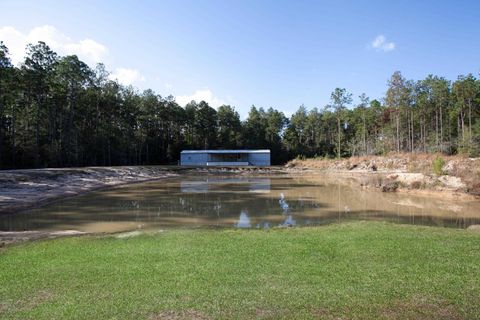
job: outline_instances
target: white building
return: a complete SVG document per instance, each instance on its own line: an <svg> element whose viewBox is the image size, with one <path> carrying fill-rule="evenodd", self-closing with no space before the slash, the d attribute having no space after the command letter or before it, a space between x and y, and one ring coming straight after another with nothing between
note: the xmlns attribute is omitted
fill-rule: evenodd
<svg viewBox="0 0 480 320"><path fill-rule="evenodd" d="M190 166L270 166L270 150L185 150L181 152L180 163L181 165Z"/></svg>

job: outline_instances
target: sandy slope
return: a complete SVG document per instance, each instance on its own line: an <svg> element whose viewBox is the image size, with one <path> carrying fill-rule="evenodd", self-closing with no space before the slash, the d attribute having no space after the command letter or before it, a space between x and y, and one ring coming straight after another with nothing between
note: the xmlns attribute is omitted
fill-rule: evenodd
<svg viewBox="0 0 480 320"><path fill-rule="evenodd" d="M480 158L469 158L458 156L449 156L425 154L395 154L387 156L375 156L355 157L343 159L316 159L294 160L285 165L288 171L304 171L321 172L325 174L334 174L338 176L347 176L356 180L359 185L367 187L376 187L386 192L393 191L406 191L420 193L442 194L442 196L461 195L480 196ZM443 175L434 174L433 162L437 157L441 157L445 163L442 169Z"/></svg>
<svg viewBox="0 0 480 320"><path fill-rule="evenodd" d="M164 167L148 166L136 166L134 167L94 167L59 169L40 169L18 170L0 171L0 213L11 213L50 202L56 199L81 194L93 190L127 183L138 182L161 178L176 174Z"/></svg>

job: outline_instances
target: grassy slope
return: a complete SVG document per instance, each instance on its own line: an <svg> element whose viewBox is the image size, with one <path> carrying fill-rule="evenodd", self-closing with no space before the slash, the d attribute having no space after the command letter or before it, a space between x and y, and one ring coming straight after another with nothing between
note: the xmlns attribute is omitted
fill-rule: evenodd
<svg viewBox="0 0 480 320"><path fill-rule="evenodd" d="M88 237L71 238L39 242L7 248L0 252L0 318L38 319L65 318L91 319L118 318L165 318L170 319L193 318L331 318L442 319L480 319L480 234L468 231L398 225L372 222L358 222L323 227L265 230L181 230L124 239Z"/></svg>

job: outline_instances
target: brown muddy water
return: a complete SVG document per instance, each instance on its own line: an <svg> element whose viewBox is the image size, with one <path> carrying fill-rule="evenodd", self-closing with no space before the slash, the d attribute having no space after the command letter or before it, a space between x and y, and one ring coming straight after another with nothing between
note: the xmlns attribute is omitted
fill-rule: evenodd
<svg viewBox="0 0 480 320"><path fill-rule="evenodd" d="M48 231L72 229L87 232L116 232L142 229L149 230L177 227L200 227L269 228L283 226L321 225L353 220L380 220L403 224L412 224L460 228L480 223L480 201L443 199L366 190L333 181L321 176L259 175L235 175L192 174L155 181L129 185L93 192L80 196L61 200L48 206L0 217L0 231L22 231L39 230Z"/></svg>

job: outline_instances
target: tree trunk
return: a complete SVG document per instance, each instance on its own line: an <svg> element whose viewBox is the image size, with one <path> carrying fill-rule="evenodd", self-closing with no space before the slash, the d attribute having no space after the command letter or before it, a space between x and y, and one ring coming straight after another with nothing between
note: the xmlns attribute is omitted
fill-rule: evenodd
<svg viewBox="0 0 480 320"><path fill-rule="evenodd" d="M440 143L443 149L444 136L443 129L443 109L441 105L439 109L440 113Z"/></svg>
<svg viewBox="0 0 480 320"><path fill-rule="evenodd" d="M396 145L397 153L400 153L400 111L398 108L396 118Z"/></svg>
<svg viewBox="0 0 480 320"><path fill-rule="evenodd" d="M108 160L108 165L110 166L112 165L111 160L111 152L110 139L109 137L107 144L108 144L107 148Z"/></svg>
<svg viewBox="0 0 480 320"><path fill-rule="evenodd" d="M149 164L150 164L149 153L149 143L147 138L146 145L146 163Z"/></svg>
<svg viewBox="0 0 480 320"><path fill-rule="evenodd" d="M4 118L3 113L5 102L5 98L4 96L1 103L0 101L0 170L4 165L3 161L4 159L3 145L4 137Z"/></svg>
<svg viewBox="0 0 480 320"><path fill-rule="evenodd" d="M338 137L338 145L337 154L337 158L340 158L341 156L341 134L340 121L340 117L337 117L337 121Z"/></svg>
<svg viewBox="0 0 480 320"><path fill-rule="evenodd" d="M439 120L438 109L435 109L435 129L436 147L436 148L438 152L439 144Z"/></svg>
<svg viewBox="0 0 480 320"><path fill-rule="evenodd" d="M414 138L414 113L412 109L411 114L411 120L412 118L411 125L411 141L412 153L413 153L415 149Z"/></svg>
<svg viewBox="0 0 480 320"><path fill-rule="evenodd" d="M40 115L41 101L41 97L37 95L36 121L35 119L35 156L34 154L35 167L39 168L40 156L40 141L39 137L40 127Z"/></svg>
<svg viewBox="0 0 480 320"><path fill-rule="evenodd" d="M11 156L12 164L13 167L16 167L16 108L15 104L12 104L12 152Z"/></svg>
<svg viewBox="0 0 480 320"><path fill-rule="evenodd" d="M459 146L460 142L461 123L460 117L461 119L460 112L457 117L457 147Z"/></svg>
<svg viewBox="0 0 480 320"><path fill-rule="evenodd" d="M472 142L472 117L471 119L472 111L472 102L469 98L468 104L469 108L469 147L471 146Z"/></svg>
<svg viewBox="0 0 480 320"><path fill-rule="evenodd" d="M421 141L422 149L420 149L424 152L426 152L426 119L425 114L422 115L421 128Z"/></svg>
<svg viewBox="0 0 480 320"><path fill-rule="evenodd" d="M366 127L366 121L365 110L363 110L363 127L364 125L363 132L363 147L365 154L368 154L366 142L366 136L367 132Z"/></svg>

